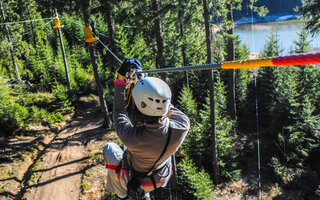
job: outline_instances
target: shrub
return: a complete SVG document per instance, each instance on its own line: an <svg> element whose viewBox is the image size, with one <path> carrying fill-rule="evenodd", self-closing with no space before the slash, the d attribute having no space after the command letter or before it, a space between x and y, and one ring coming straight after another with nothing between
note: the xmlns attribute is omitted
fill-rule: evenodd
<svg viewBox="0 0 320 200"><path fill-rule="evenodd" d="M35 106L43 108L48 108L52 103L55 99L55 98L52 94L48 93L43 93L39 92L35 93L26 92L21 96L18 98L23 99L24 105L29 106L35 105Z"/></svg>
<svg viewBox="0 0 320 200"><path fill-rule="evenodd" d="M193 97L193 94L190 88L188 87L184 87L181 92L179 98L178 102L179 104L179 109L185 113L190 119L191 122L193 122L197 121L197 106L196 102Z"/></svg>
<svg viewBox="0 0 320 200"><path fill-rule="evenodd" d="M71 92L73 91L69 91L67 87L60 84L57 84L54 88L52 92L56 100L54 107L58 110L56 111L60 111L64 113L69 113L74 111L73 103L75 100L75 95Z"/></svg>
<svg viewBox="0 0 320 200"><path fill-rule="evenodd" d="M31 106L30 108L29 115L29 119L30 119L29 123L46 123L50 125L51 125L55 123L61 122L64 118L62 114L58 112L55 112L51 113L46 110L42 108L38 108L37 106Z"/></svg>
<svg viewBox="0 0 320 200"><path fill-rule="evenodd" d="M216 129L217 137L219 160L218 158L219 162L222 176L228 179L235 180L239 180L241 177L241 170L238 169L238 164L236 160L237 154L234 144L236 140L236 136L232 131L233 127L235 126L233 121L225 117L217 116L216 123L217 131Z"/></svg>
<svg viewBox="0 0 320 200"><path fill-rule="evenodd" d="M91 74L86 70L80 67L76 68L78 69L71 71L73 72L72 76L74 80L73 84L72 82L72 87L77 89L77 94L82 95L88 94L88 93L92 92L93 88L93 78Z"/></svg>
<svg viewBox="0 0 320 200"><path fill-rule="evenodd" d="M19 104L11 97L10 92L10 88L6 85L4 83L1 79L0 82L0 127L2 127L3 134L7 135L11 135L14 131L20 130L24 130L26 126L27 112L28 114L27 109Z"/></svg>
<svg viewBox="0 0 320 200"><path fill-rule="evenodd" d="M32 123L36 123L48 121L45 119L47 119L50 113L44 109L39 108L35 106L31 106L30 109L29 115L30 117L29 116L30 121L28 122Z"/></svg>
<svg viewBox="0 0 320 200"><path fill-rule="evenodd" d="M190 120L191 125L190 128L189 132L186 137L184 143L183 141L182 148L183 152L187 155L192 159L199 158L204 158L201 155L205 148L204 146L203 148L203 134L202 134L198 123L199 119L196 102L193 97L192 90L188 87L184 87L181 92L179 98L178 102L179 104L179 109L187 115ZM201 159L197 159L197 164L201 164Z"/></svg>
<svg viewBox="0 0 320 200"><path fill-rule="evenodd" d="M286 167L282 165L278 158L274 157L272 157L270 164L269 162L269 167L270 165L274 173L277 180L282 182L286 172Z"/></svg>
<svg viewBox="0 0 320 200"><path fill-rule="evenodd" d="M189 157L185 157L182 161L178 166L178 168L179 176L178 176L180 184L184 187L182 191L187 191L187 193L193 195L199 199L208 199L212 196L214 186L212 181L210 178L209 174L208 174L202 169L200 172L193 162Z"/></svg>

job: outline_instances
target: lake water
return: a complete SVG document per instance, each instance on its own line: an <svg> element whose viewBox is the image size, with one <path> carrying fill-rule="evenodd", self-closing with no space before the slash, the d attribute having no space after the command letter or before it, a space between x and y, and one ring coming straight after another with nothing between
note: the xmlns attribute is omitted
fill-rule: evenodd
<svg viewBox="0 0 320 200"><path fill-rule="evenodd" d="M234 29L234 34L238 35L243 44L246 44L249 48L251 52L262 52L268 36L272 30L276 32L278 36L280 43L281 48L284 50L281 55L288 55L290 52L290 48L295 46L294 45L293 41L297 41L298 37L297 33L301 31L302 23L296 20L292 21L285 21L277 22L259 23L255 24L254 23L252 27L251 24L239 25ZM309 36L309 40L312 40L311 45L314 51L320 51L320 34L318 34L313 37Z"/></svg>

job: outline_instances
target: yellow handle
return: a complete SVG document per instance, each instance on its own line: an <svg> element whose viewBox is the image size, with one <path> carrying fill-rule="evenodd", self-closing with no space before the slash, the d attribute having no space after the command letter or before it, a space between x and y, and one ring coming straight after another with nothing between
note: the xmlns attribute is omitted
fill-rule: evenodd
<svg viewBox="0 0 320 200"><path fill-rule="evenodd" d="M54 25L53 29L58 29L63 27L63 25L60 25L60 21L57 15L54 21L55 23L55 27Z"/></svg>
<svg viewBox="0 0 320 200"><path fill-rule="evenodd" d="M240 61L234 61L222 63L221 66L222 69L245 69L252 68L263 67L274 66L274 64L272 62L271 58L264 58L266 59L251 60L247 60L239 62Z"/></svg>
<svg viewBox="0 0 320 200"><path fill-rule="evenodd" d="M92 30L91 26L89 26L84 29L85 37L85 42L88 43L92 43L97 41L97 38L93 37Z"/></svg>

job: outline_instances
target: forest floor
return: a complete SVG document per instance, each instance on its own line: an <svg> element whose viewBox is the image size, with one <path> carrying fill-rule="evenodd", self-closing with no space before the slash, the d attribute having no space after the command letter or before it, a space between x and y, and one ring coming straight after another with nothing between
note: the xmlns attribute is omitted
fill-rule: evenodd
<svg viewBox="0 0 320 200"><path fill-rule="evenodd" d="M82 98L81 110L68 116L66 121L50 128L42 126L34 126L27 132L22 135L8 138L0 138L0 200L5 199L25 199L30 200L37 199L55 200L96 199L115 199L112 195L106 191L106 182L107 170L105 169L102 154L102 149L106 142L119 140L113 130L102 129L103 119L97 111L96 106L89 102L87 98ZM211 199L230 199L239 200L245 199L249 200L253 199L257 199L257 165L254 156L246 153L243 157L245 164L241 180L222 184L216 186L214 195ZM284 195L280 188L273 185L263 185L262 199L289 199L295 199L294 196L290 196ZM239 148L253 148L253 142L248 138L244 136L239 144ZM250 159L245 158L249 155Z"/></svg>
<svg viewBox="0 0 320 200"><path fill-rule="evenodd" d="M247 133L238 133L238 140L235 145L239 154L237 158L238 163L241 170L241 179L237 181L233 181L217 185L214 191L214 195L212 199L227 200L255 200L259 199L260 194L262 200L303 200L299 196L299 191L286 190L277 184L271 181L272 177L271 172L266 169L265 164L263 158L261 160L261 190L259 195L258 183L258 164L256 144L256 133L249 134Z"/></svg>

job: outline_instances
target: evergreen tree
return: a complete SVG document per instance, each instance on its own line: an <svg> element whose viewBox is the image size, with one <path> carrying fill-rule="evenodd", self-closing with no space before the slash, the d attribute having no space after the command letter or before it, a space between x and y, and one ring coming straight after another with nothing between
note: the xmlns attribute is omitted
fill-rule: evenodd
<svg viewBox="0 0 320 200"><path fill-rule="evenodd" d="M202 161L206 159L201 159L204 152L206 151L205 146L203 146L203 135L199 129L199 111L198 111L196 102L193 97L192 90L188 87L184 87L181 92L179 96L178 104L179 108L182 111L187 115L190 120L191 126L190 125L190 130L183 144L182 145L182 151L192 159L194 159L197 164L197 165L201 165ZM200 159L196 159L196 158L200 158Z"/></svg>
<svg viewBox="0 0 320 200"><path fill-rule="evenodd" d="M310 44L313 41L308 41L308 37L309 35L306 29L300 29L302 30L298 33L298 41L293 41L293 42L295 46L293 53L298 53L296 54L303 53L307 53L311 51Z"/></svg>
<svg viewBox="0 0 320 200"><path fill-rule="evenodd" d="M17 51L17 47L21 42L21 34L24 30L21 24L17 23L12 24L2 24L0 30L2 42L4 43L4 47L0 49L2 52L1 54L6 55L4 62L5 67L10 78L14 77L18 80L22 78L20 77L21 65L18 57L21 56L21 52ZM0 2L1 22L3 23L16 21L20 21L21 17L21 14L17 12L19 6L17 1L11 0L4 2L1 0Z"/></svg>
<svg viewBox="0 0 320 200"><path fill-rule="evenodd" d="M195 110L195 103L192 99L192 94L188 88L185 88L180 95L180 105L185 105L181 108L190 115L192 125L183 147L184 152L199 166L204 166L208 171L212 166L210 162L211 158L210 152L211 146L211 140L212 140L210 128L210 112L208 112L210 105L209 97L207 95L205 107L198 112ZM216 117L217 141L218 146L219 164L221 168L221 173L223 178L235 180L240 178L240 171L237 167L237 163L235 160L237 154L234 147L234 143L236 138L233 131L235 125L234 122L227 117L225 87L222 81L218 78L215 83L215 98L217 101L215 105ZM218 73L215 77L219 77Z"/></svg>
<svg viewBox="0 0 320 200"><path fill-rule="evenodd" d="M187 156L186 156L178 166L179 177L179 184L181 188L183 199L191 199L190 195L191 195L199 199L210 199L211 195L212 195L214 186L211 179L210 180L210 175L203 170L198 170L198 168L191 159Z"/></svg>
<svg viewBox="0 0 320 200"><path fill-rule="evenodd" d="M276 128L278 133L276 138L273 131L271 134L274 138L272 139L278 148L273 152L274 154L270 164L280 181L287 180L283 178L291 177L289 180L297 178L295 171L300 169L315 169L312 162L319 159L317 152L319 148L320 128L318 121L319 121L319 116L315 111L316 109L315 104L317 97L316 92L317 85L314 81L318 73L314 66L293 66L282 69L285 73L278 72L279 77L275 80L276 84L274 97L275 102L272 113L273 123L270 125ZM301 30L298 41L294 42L295 45L293 53L303 53L310 49L309 42L307 39L307 34L305 30ZM310 190L309 185L305 185L303 190L306 191ZM312 186L315 190L310 192L316 193L316 187ZM302 192L301 196L304 196L306 192ZM283 112L287 112L287 115L283 115Z"/></svg>
<svg viewBox="0 0 320 200"><path fill-rule="evenodd" d="M306 19L307 19L306 28L312 32L314 34L319 32L320 30L319 26L320 24L320 2L316 0L302 0L303 4L302 6L298 8L298 11L303 14Z"/></svg>
<svg viewBox="0 0 320 200"><path fill-rule="evenodd" d="M310 157L310 153L320 147L319 142L320 137L320 133L319 116L313 114L315 109L312 105L308 97L303 95L303 101L298 107L295 111L294 124L290 125L285 128L285 133L284 138L280 137L282 142L282 146L286 147L285 151L286 155L286 162L288 162L288 167L296 168L297 167L308 167L309 163L304 162L308 159L312 159ZM314 156L318 157L320 156L312 155Z"/></svg>
<svg viewBox="0 0 320 200"><path fill-rule="evenodd" d="M316 78L319 73L317 69L313 66L295 66L296 74L296 78L298 83L297 88L298 95L296 99L297 105L291 112L293 115L293 122L286 127L285 128L285 135L280 136L280 140L282 143L282 147L286 146L286 150L288 167L300 167L309 165L305 161L311 158L310 152L312 152L319 147L319 143L317 142L320 136L320 126L318 122L319 118L315 111L315 105L318 95ZM300 31L298 41L293 42L295 43L294 53L304 53L310 50L310 43L307 39L308 33L304 30Z"/></svg>
<svg viewBox="0 0 320 200"><path fill-rule="evenodd" d="M273 118L273 113L276 104L278 91L279 90L278 86L280 86L278 79L282 76L281 72L283 69L272 67L268 68L263 68L259 69L258 76L258 90L259 112L261 117L262 127L267 127L272 130L273 128L270 123ZM262 53L261 52L262 57L266 57L279 56L282 50L279 44L279 40L277 35L273 31L269 34L267 42Z"/></svg>
<svg viewBox="0 0 320 200"><path fill-rule="evenodd" d="M172 46L175 48L166 48L166 52L168 56L167 60L170 66L183 66L205 64L206 56L205 40L199 40L199 38L203 38L204 31L203 26L203 17L202 15L203 9L199 1L194 0L186 2L181 0L177 2L178 6L171 10L175 12L170 12L167 19L163 21L164 25L163 29L165 42L168 46ZM188 84L192 90L195 98L201 107L205 103L204 98L200 98L206 95L208 79L208 71L204 72L198 71L187 72L188 76L182 73L169 74L171 84L177 86L172 89L177 92L181 90L182 86Z"/></svg>
<svg viewBox="0 0 320 200"><path fill-rule="evenodd" d="M251 82L252 84L252 80L250 77L251 73L251 69L242 69L240 70L235 70L235 77L236 81L235 90L236 103L239 117L239 119L242 114L247 108L246 102L249 91L248 87ZM247 60L249 57L250 52L249 51L248 47L244 45L241 45L241 41L239 40L235 40L235 56L236 60Z"/></svg>
<svg viewBox="0 0 320 200"><path fill-rule="evenodd" d="M319 89L319 84L320 82L318 78L320 74L318 69L317 69L313 66L309 65L306 65L302 66L297 66L298 79L299 83L297 87L298 91L300 91L300 96L302 97L306 95L308 95L309 99L314 106L318 100L320 93L318 89ZM301 29L301 30L298 34L298 40L293 42L295 46L294 47L292 51L292 53L307 53L311 51L310 43L312 42L307 39L309 34L308 33L305 29Z"/></svg>
<svg viewBox="0 0 320 200"><path fill-rule="evenodd" d="M275 138L277 138L281 135L285 135L285 127L294 122L294 112L297 108L297 104L296 99L298 95L297 89L297 75L295 67L269 67L265 68L261 68L258 72L258 92L259 112L260 116L259 120L261 123L261 136L266 148L269 148L270 145L275 145L279 148L275 148L272 152L261 149L262 152L267 152L263 155L268 159L275 172L279 172L280 166L286 158L283 155L283 150L280 146L279 142L275 142ZM275 33L271 32L262 54L263 57L268 57L277 56L282 52L277 35Z"/></svg>

